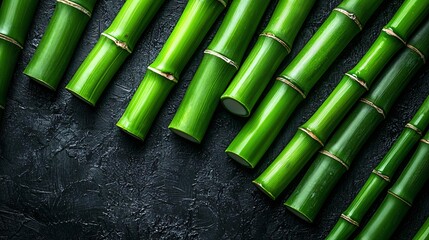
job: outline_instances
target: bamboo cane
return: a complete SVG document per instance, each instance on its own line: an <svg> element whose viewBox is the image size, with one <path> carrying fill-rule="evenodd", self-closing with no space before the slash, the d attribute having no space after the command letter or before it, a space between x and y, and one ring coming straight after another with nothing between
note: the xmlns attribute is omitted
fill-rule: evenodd
<svg viewBox="0 0 429 240"><path fill-rule="evenodd" d="M116 125L129 134L143 141L151 126L153 121L172 88L177 82L181 72L212 25L225 7L229 1L219 0L190 0L172 33L156 59L149 67L143 80L122 116Z"/></svg>
<svg viewBox="0 0 429 240"><path fill-rule="evenodd" d="M425 56L429 56L429 20L425 23L412 38L406 49L399 54L385 71L375 86L355 107L339 127L322 151L321 150L302 180L285 203L289 210L307 221L312 222L339 180L348 169L366 141L381 122L385 119L393 104L411 79L425 63Z"/></svg>
<svg viewBox="0 0 429 240"><path fill-rule="evenodd" d="M340 218L337 223L327 237L327 239L348 239L354 231L358 228L359 224L375 201L387 186L398 168L408 155L417 143L421 136L423 131L429 126L429 96L421 106L410 122L406 124L405 128L392 147L380 163L372 172L370 176L356 197L347 209L342 213Z"/></svg>
<svg viewBox="0 0 429 240"><path fill-rule="evenodd" d="M97 0L57 0L57 4L55 10L47 28L32 58L24 71L25 74L37 82L47 87L52 90L56 89L66 70L70 62L79 41L91 17L93 9Z"/></svg>
<svg viewBox="0 0 429 240"><path fill-rule="evenodd" d="M413 240L425 240L429 239L429 217L424 224L420 229L416 235L414 236Z"/></svg>
<svg viewBox="0 0 429 240"><path fill-rule="evenodd" d="M99 40L77 71L74 75L71 81L67 84L66 89L76 96L89 104L94 106L113 77L126 59L132 52L138 40L165 0L127 0L108 29L102 33Z"/></svg>
<svg viewBox="0 0 429 240"><path fill-rule="evenodd" d="M27 34L29 30L38 2L37 0L4 0L0 8L0 66L2 66L0 73L0 110L4 109L6 104L7 93L14 70L17 61L20 53L23 48Z"/></svg>
<svg viewBox="0 0 429 240"><path fill-rule="evenodd" d="M169 127L174 133L191 141L199 143L201 142L219 102L219 98L238 69L242 59L256 29L270 1L264 0L251 1L243 0L233 1L220 27L213 40L206 50L201 64L198 68L178 109ZM289 0L283 0L278 4L280 5ZM282 14L287 15L283 11Z"/></svg>
<svg viewBox="0 0 429 240"><path fill-rule="evenodd" d="M417 149L398 179L388 191L386 197L370 220L356 238L357 239L389 239L392 235L401 221L408 211L417 195L421 190L429 178L429 132L428 131L421 140Z"/></svg>
<svg viewBox="0 0 429 240"><path fill-rule="evenodd" d="M248 116L257 101L273 76L275 72L281 63L290 52L295 38L309 12L314 4L315 0L309 0L305 1L297 0L280 1L269 23L263 32L241 68L221 98L224 106L231 112L240 116Z"/></svg>
<svg viewBox="0 0 429 240"><path fill-rule="evenodd" d="M360 30L381 3L382 0L373 1L367 0L345 0L336 8L332 12L319 29L286 69L282 75L288 75L288 79L280 76L267 95L261 103L257 110L227 148L226 152L229 156L248 167L255 167L275 138L293 111L306 95L308 91L303 91L299 84L303 84L309 90L312 86L322 75L346 46ZM298 85L292 82L300 78Z"/></svg>

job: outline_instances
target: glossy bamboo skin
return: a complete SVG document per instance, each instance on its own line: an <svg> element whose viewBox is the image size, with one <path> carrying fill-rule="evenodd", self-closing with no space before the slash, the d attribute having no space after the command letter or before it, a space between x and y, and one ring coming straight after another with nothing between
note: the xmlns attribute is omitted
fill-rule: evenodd
<svg viewBox="0 0 429 240"><path fill-rule="evenodd" d="M323 205L325 201L339 180L348 169L359 152L367 140L389 112L395 101L412 78L424 64L424 59L411 48L413 47L408 47L395 58L391 64L383 73L373 89L363 98L366 102L360 101L338 128L321 153L319 153L302 180L284 204L296 214L312 222ZM417 49L425 56L429 55L429 21L427 21L411 39L410 44ZM323 151L329 152L332 156L323 153Z"/></svg>
<svg viewBox="0 0 429 240"><path fill-rule="evenodd" d="M421 106L409 123L410 124L418 129L418 131L407 126L402 132L389 151L371 174L368 179L351 204L343 213L343 217L340 218L337 223L327 237L327 239L348 239L358 227L345 219L351 219L359 224L362 221L369 209L388 185L390 183L380 176L385 176L391 179L400 165L406 158L418 142L421 136L421 132L428 128L429 122L429 96Z"/></svg>
<svg viewBox="0 0 429 240"><path fill-rule="evenodd" d="M240 116L249 116L254 106L281 63L289 53L295 39L303 23L314 4L316 0L284 0L279 2L269 23L260 36L257 42L241 68L221 98L224 105L230 112ZM283 42L286 46L272 38L265 35L272 34Z"/></svg>
<svg viewBox="0 0 429 240"><path fill-rule="evenodd" d="M225 8L228 1L208 0L190 0L173 31L156 59L149 67L143 80L121 118L118 122L117 126L131 135L143 141L155 118L169 93L175 84L185 66L212 25L220 14Z"/></svg>
<svg viewBox="0 0 429 240"><path fill-rule="evenodd" d="M209 52L204 55L202 62L192 80L175 116L169 126L172 131L180 136L197 143L201 142L219 102L219 98L235 74L240 63L262 17L270 1L264 0L249 1L247 0L238 0L233 1L219 29L210 45L208 46L208 50L220 54L233 62L233 63L225 61Z"/></svg>
<svg viewBox="0 0 429 240"><path fill-rule="evenodd" d="M414 237L413 240L425 240L429 239L429 217L424 224L417 233Z"/></svg>
<svg viewBox="0 0 429 240"><path fill-rule="evenodd" d="M295 108L303 99L302 95L293 88L280 81L275 81L273 86L250 119L228 147L225 151L229 156L248 167L252 168L255 167L276 137ZM294 83L304 91L303 94L308 92L350 41L359 33L360 29L356 22L339 11L334 10L319 29L285 70L282 75L290 76L291 79L299 79L300 83ZM355 14L361 24L365 24L368 19L375 11L382 1L382 0L371 1L367 0L345 0L337 7ZM302 88L301 84L307 87L307 90Z"/></svg>
<svg viewBox="0 0 429 240"><path fill-rule="evenodd" d="M99 40L77 71L74 75L71 81L67 84L66 89L87 103L94 106L115 74L122 65L126 58L130 55L139 39L165 0L127 0L107 30L101 35Z"/></svg>
<svg viewBox="0 0 429 240"><path fill-rule="evenodd" d="M2 66L2 70L0 72L0 111L5 108L8 89L13 75L14 69L20 53L24 45L26 37L31 25L33 17L37 7L38 0L4 0L0 8L0 66ZM5 40L8 38L14 39L15 43Z"/></svg>
<svg viewBox="0 0 429 240"><path fill-rule="evenodd" d="M79 41L90 19L92 12L97 0L74 0L70 2L78 4L88 12L84 12L75 7L68 5L63 2L57 2L55 10L47 28L31 60L24 71L25 74L37 82L47 87L52 90L56 90L70 62Z"/></svg>
<svg viewBox="0 0 429 240"><path fill-rule="evenodd" d="M373 216L363 229L356 239L389 239L392 235L408 211L420 190L423 188L429 177L429 132L427 132L421 141L416 151L396 182L394 184L389 190L384 200Z"/></svg>

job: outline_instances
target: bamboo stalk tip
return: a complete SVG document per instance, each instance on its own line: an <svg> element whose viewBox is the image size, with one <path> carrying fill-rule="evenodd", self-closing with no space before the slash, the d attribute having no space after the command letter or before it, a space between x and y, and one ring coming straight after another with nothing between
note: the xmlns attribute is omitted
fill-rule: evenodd
<svg viewBox="0 0 429 240"><path fill-rule="evenodd" d="M24 70L23 74L25 75L35 82L53 91L55 91L57 90L56 86L51 85L50 83L44 80L34 76L30 73Z"/></svg>
<svg viewBox="0 0 429 240"><path fill-rule="evenodd" d="M260 183L256 180L253 180L252 182L257 188L263 192L273 200L276 200L276 197L268 190L264 187L262 183Z"/></svg>
<svg viewBox="0 0 429 240"><path fill-rule="evenodd" d="M236 99L232 98L228 96L221 97L222 103L226 109L230 112L234 114L242 117L246 117L250 115L250 111L243 103Z"/></svg>
<svg viewBox="0 0 429 240"><path fill-rule="evenodd" d="M95 102L90 100L85 97L81 95L73 89L67 86L64 88L71 93L71 94L88 104L93 107L95 107Z"/></svg>
<svg viewBox="0 0 429 240"><path fill-rule="evenodd" d="M313 220L304 213L298 209L294 208L291 204L290 206L286 201L284 204L288 210L301 219L309 223L313 223Z"/></svg>
<svg viewBox="0 0 429 240"><path fill-rule="evenodd" d="M169 130L173 132L175 134L185 139L195 143L199 144L201 143L201 139L198 139L190 134L179 129L175 128L171 126L168 126Z"/></svg>
<svg viewBox="0 0 429 240"><path fill-rule="evenodd" d="M256 167L249 161L243 157L229 150L226 150L225 153L231 158L240 164L246 167L254 169L252 168Z"/></svg>
<svg viewBox="0 0 429 240"><path fill-rule="evenodd" d="M119 122L115 124L117 125L116 126L120 129L125 133L129 135L138 140L143 141L144 141L144 136L143 136L140 134L134 131L133 129L129 128L128 128L124 126Z"/></svg>

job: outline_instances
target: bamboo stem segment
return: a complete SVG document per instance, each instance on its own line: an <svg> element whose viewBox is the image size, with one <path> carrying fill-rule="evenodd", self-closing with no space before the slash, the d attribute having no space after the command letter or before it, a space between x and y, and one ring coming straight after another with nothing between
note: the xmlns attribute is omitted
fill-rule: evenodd
<svg viewBox="0 0 429 240"><path fill-rule="evenodd" d="M311 9L314 4L315 0L302 1L296 0L284 0L279 2L268 25L261 34L257 42L241 68L232 81L230 85L221 97L223 105L231 112L240 116L248 116L277 69L281 63L290 52L294 40Z"/></svg>
<svg viewBox="0 0 429 240"><path fill-rule="evenodd" d="M415 236L414 236L413 240L425 240L429 239L429 217L426 221Z"/></svg>
<svg viewBox="0 0 429 240"><path fill-rule="evenodd" d="M360 31L360 24L364 25L383 0L369 1L371 0L344 0L337 8L345 11L333 10L332 12L319 29L305 46L278 78L256 111L243 128L228 147L225 152L233 158L251 168L255 167L276 137L287 120L299 103L307 96L309 91L346 46ZM315 149L322 147L316 141L307 139L308 144L316 144ZM355 22L359 18L359 25ZM299 138L305 139L304 135ZM349 14L344 14L344 11L348 12ZM301 130L298 135L302 135ZM259 186L264 183L259 182Z"/></svg>
<svg viewBox="0 0 429 240"><path fill-rule="evenodd" d="M116 125L126 132L139 139L144 140L156 116L169 93L177 81L183 69L212 25L225 7L220 1L214 0L208 0L204 1L196 0L190 0L187 5L183 13L157 58L149 67L143 80L121 118ZM223 1L226 3L230 1Z"/></svg>
<svg viewBox="0 0 429 240"><path fill-rule="evenodd" d="M380 79L374 87L355 107L339 127L326 145L322 152L318 155L300 183L284 204L296 214L300 216L306 216L308 221L312 222L339 180L348 169L352 163L355 157L372 133L383 120L405 87L412 78L424 64L419 55L411 48L407 48L399 54L385 70L382 74ZM410 44L426 55L429 55L429 22L426 22L412 38ZM381 186L385 182L389 181L391 174L381 169L375 169L374 174L381 182L374 183ZM344 214L347 217L359 223L360 219L350 215ZM328 156L322 153L326 151L333 155ZM343 164L338 164L339 161L331 156L333 156L341 160Z"/></svg>
<svg viewBox="0 0 429 240"><path fill-rule="evenodd" d="M420 142L418 147L398 179L388 191L387 195L382 203L370 220L363 229L356 239L389 239L392 235L410 208L417 195L421 190L423 188L429 177L429 132L427 132Z"/></svg>
<svg viewBox="0 0 429 240"><path fill-rule="evenodd" d="M270 1L259 1L238 0L233 1L216 35L211 43L205 53L201 64L198 68L184 97L175 116L169 126L170 130L186 139L199 143L201 142L219 102L219 98L238 69L246 50L259 23Z"/></svg>
<svg viewBox="0 0 429 240"><path fill-rule="evenodd" d="M125 60L132 52L138 40L165 0L129 0L126 1L108 29L102 33L99 40L67 85L66 89L79 98L91 105L94 106L113 77L122 65Z"/></svg>
<svg viewBox="0 0 429 240"><path fill-rule="evenodd" d="M55 10L47 28L31 60L23 72L35 81L52 90L56 90L70 62L74 52L87 24L91 18L92 12L97 0L57 0L57 4Z"/></svg>
<svg viewBox="0 0 429 240"><path fill-rule="evenodd" d="M0 13L0 64L1 68L0 75L0 110L4 109L6 104L7 94L16 64L20 53L23 48L27 35L31 25L32 21L38 2L37 0L5 0L1 2Z"/></svg>

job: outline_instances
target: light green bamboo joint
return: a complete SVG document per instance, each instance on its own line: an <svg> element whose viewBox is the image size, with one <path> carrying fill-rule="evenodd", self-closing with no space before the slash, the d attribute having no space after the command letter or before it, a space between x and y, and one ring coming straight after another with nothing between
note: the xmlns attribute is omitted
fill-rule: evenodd
<svg viewBox="0 0 429 240"><path fill-rule="evenodd" d="M4 34L0 33L0 39L2 39L6 41L15 45L21 49L23 49L23 47L19 42L12 38Z"/></svg>
<svg viewBox="0 0 429 240"><path fill-rule="evenodd" d="M78 4L68 0L57 0L57 2L62 3L66 5L70 6L80 11L86 15L91 18L91 12L82 6Z"/></svg>
<svg viewBox="0 0 429 240"><path fill-rule="evenodd" d="M275 79L277 80L284 83L292 88L297 92L304 98L302 99L306 99L306 96L304 92L296 85L291 81L285 77L284 76L280 76Z"/></svg>
<svg viewBox="0 0 429 240"><path fill-rule="evenodd" d="M341 159L335 155L330 152L326 150L323 150L319 151L319 153L324 155L338 162L347 170L349 170L349 166Z"/></svg>
<svg viewBox="0 0 429 240"><path fill-rule="evenodd" d="M346 221L357 227L361 226L360 225L359 222L356 221L350 217L344 214L340 214L342 215L340 217Z"/></svg>
<svg viewBox="0 0 429 240"><path fill-rule="evenodd" d="M374 103L367 99L363 98L361 98L360 102L364 103L370 106L376 110L379 114L383 116L384 120L386 118L384 110L378 106Z"/></svg>

